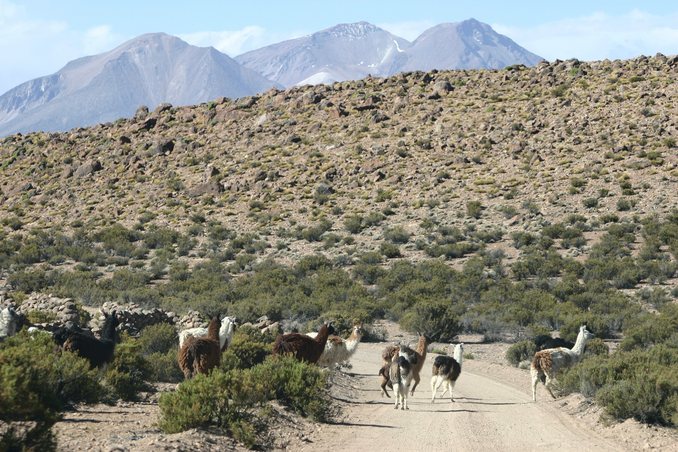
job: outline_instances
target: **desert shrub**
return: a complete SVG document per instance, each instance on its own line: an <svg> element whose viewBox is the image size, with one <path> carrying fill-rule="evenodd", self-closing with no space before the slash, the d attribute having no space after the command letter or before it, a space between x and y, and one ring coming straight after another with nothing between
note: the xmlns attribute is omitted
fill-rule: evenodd
<svg viewBox="0 0 678 452"><path fill-rule="evenodd" d="M259 421L257 408L262 406L267 400L277 400L301 415L322 421L329 420L333 411L327 388L326 376L318 367L297 361L292 357L276 357L267 359L262 363L248 369L215 370L207 376L199 375L190 380L183 382L174 393L163 394L160 399L161 416L160 427L168 433L179 432L190 428L216 426L226 430L235 438L249 447L256 445L265 428L264 423Z"/></svg>
<svg viewBox="0 0 678 452"><path fill-rule="evenodd" d="M222 355L221 370L240 369L247 369L264 362L265 358L270 355L274 338L270 335L263 334L258 330L248 326L239 328L234 334L230 346Z"/></svg>
<svg viewBox="0 0 678 452"><path fill-rule="evenodd" d="M469 217L479 219L484 209L480 201L475 200L471 200L466 203L466 215Z"/></svg>
<svg viewBox="0 0 678 452"><path fill-rule="evenodd" d="M386 257L390 259L400 257L402 256L400 249L397 244L385 242L380 245L379 251Z"/></svg>
<svg viewBox="0 0 678 452"><path fill-rule="evenodd" d="M184 376L178 364L177 355L177 349L172 349L163 353L159 352L154 352L144 356L147 376L149 381L153 381L173 383L177 383L183 380Z"/></svg>
<svg viewBox="0 0 678 452"><path fill-rule="evenodd" d="M318 421L328 421L332 416L333 412L327 386L327 375L317 366L301 362L292 357L272 357L260 365L251 368L251 378L255 381L268 382L267 391L270 397L280 402L300 414Z"/></svg>
<svg viewBox="0 0 678 452"><path fill-rule="evenodd" d="M391 228L387 228L384 232L384 239L395 244L403 244L408 242L411 236L412 235L401 226L396 226Z"/></svg>
<svg viewBox="0 0 678 452"><path fill-rule="evenodd" d="M178 242L180 236L179 232L169 228L153 226L149 228L143 235L143 240L146 246L151 249L166 248Z"/></svg>
<svg viewBox="0 0 678 452"><path fill-rule="evenodd" d="M381 224L385 217L384 213L378 212L371 212L363 218L363 225L367 228Z"/></svg>
<svg viewBox="0 0 678 452"><path fill-rule="evenodd" d="M215 426L224 430L249 447L255 446L263 428L262 423L257 422L254 409L265 400L266 382L253 380L249 371L233 370L226 372L216 370L206 376L201 374L180 384L175 392L162 394L159 401L161 416L159 423L160 428L168 433L175 433L194 428L206 428Z"/></svg>
<svg viewBox="0 0 678 452"><path fill-rule="evenodd" d="M108 366L102 380L106 395L109 400L114 400L118 399L127 400L137 400L139 391L149 391L149 387L146 381L150 374L147 362L140 352L140 345L137 341L125 336L120 344L116 346L113 360Z"/></svg>
<svg viewBox="0 0 678 452"><path fill-rule="evenodd" d="M561 382L566 391L577 391L589 396L594 396L610 415L618 419L634 418L642 422L675 425L678 420L678 375L675 371L678 361L678 348L660 345L648 350L621 351L609 356L599 355L587 359L562 375Z"/></svg>
<svg viewBox="0 0 678 452"><path fill-rule="evenodd" d="M363 218L359 215L350 215L345 217L344 222L344 226L347 231L354 234L361 232L364 227L363 224Z"/></svg>
<svg viewBox="0 0 678 452"><path fill-rule="evenodd" d="M595 315L590 313L575 315L560 328L560 334L564 339L575 342L581 325L586 323L587 327L587 330L594 334L596 338L611 338L611 330L605 318L599 315Z"/></svg>
<svg viewBox="0 0 678 452"><path fill-rule="evenodd" d="M139 347L139 352L143 355L148 355L152 353L164 353L170 350L177 350L178 336L176 329L173 325L166 323L157 323L159 324L149 325L142 330L137 340Z"/></svg>
<svg viewBox="0 0 678 452"><path fill-rule="evenodd" d="M536 352L536 346L532 340L525 340L516 343L510 346L506 353L506 358L512 365L517 367L520 362L531 359Z"/></svg>
<svg viewBox="0 0 678 452"><path fill-rule="evenodd" d="M152 381L173 382L178 382L182 380L183 375L178 365L177 356L178 335L174 326L166 323L158 323L160 324L151 325L143 329L137 341L139 354L143 356L145 360L145 369L148 379Z"/></svg>
<svg viewBox="0 0 678 452"><path fill-rule="evenodd" d="M66 352L59 354L54 353L54 343L48 335L38 335L32 339L27 333L21 332L5 341L0 349L0 419L7 420L43 420L53 418L59 410L70 404L81 402L93 402L98 400L99 386L96 380L96 372L89 369L89 362L71 353Z"/></svg>
<svg viewBox="0 0 678 452"><path fill-rule="evenodd" d="M635 325L624 331L624 338L620 345L620 349L629 351L634 349L641 348L645 349L654 345L663 343L676 334L678 330L678 306L674 305L667 305L663 307L658 315L652 314L647 314Z"/></svg>
<svg viewBox="0 0 678 452"><path fill-rule="evenodd" d="M609 354L609 346L600 338L594 338L589 341L586 346L585 352L585 356L595 356L599 355L606 356Z"/></svg>
<svg viewBox="0 0 678 452"><path fill-rule="evenodd" d="M400 326L409 331L425 333L431 340L445 342L452 341L462 330L462 328L457 311L450 301L435 299L429 299L427 300L420 300L408 311L404 314L400 320Z"/></svg>

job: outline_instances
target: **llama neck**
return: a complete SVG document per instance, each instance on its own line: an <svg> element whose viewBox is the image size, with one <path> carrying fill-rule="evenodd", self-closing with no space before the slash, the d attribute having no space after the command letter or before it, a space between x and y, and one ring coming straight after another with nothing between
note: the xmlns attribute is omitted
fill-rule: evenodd
<svg viewBox="0 0 678 452"><path fill-rule="evenodd" d="M213 317L208 326L208 329L207 338L215 341L219 341L219 336L220 322L218 318L219 317Z"/></svg>
<svg viewBox="0 0 678 452"><path fill-rule="evenodd" d="M104 340L114 341L115 337L115 332L116 324L114 315L110 315L112 316L107 317L104 325L101 332L101 339Z"/></svg>
<svg viewBox="0 0 678 452"><path fill-rule="evenodd" d="M353 352L355 350L361 339L362 335L354 331L350 337L345 341L346 347L346 348L349 352Z"/></svg>
<svg viewBox="0 0 678 452"><path fill-rule="evenodd" d="M584 332L586 330L580 330L576 340L575 344L571 350L573 355L575 355L576 359L580 359L582 357L587 340L587 338Z"/></svg>
<svg viewBox="0 0 678 452"><path fill-rule="evenodd" d="M425 358L427 351L426 343L426 339L425 336L419 336L419 341L417 345L416 352L423 358Z"/></svg>
<svg viewBox="0 0 678 452"><path fill-rule="evenodd" d="M461 368L463 357L463 348L461 344L457 344L454 349L454 358L458 363Z"/></svg>
<svg viewBox="0 0 678 452"><path fill-rule="evenodd" d="M329 334L329 328L327 324L323 324L321 328L319 330L317 335L315 339L316 341L324 346L326 344Z"/></svg>

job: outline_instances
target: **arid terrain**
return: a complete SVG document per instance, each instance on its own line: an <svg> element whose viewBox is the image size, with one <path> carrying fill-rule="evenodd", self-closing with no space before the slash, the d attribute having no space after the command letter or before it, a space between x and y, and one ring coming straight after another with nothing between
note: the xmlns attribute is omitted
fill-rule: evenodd
<svg viewBox="0 0 678 452"><path fill-rule="evenodd" d="M349 450L371 450L387 442L398 444L399 450L464 451L505 450L678 450L678 434L672 429L649 427L631 420L620 423L605 422L601 410L576 394L552 401L540 385L536 404L531 401L528 371L510 367L503 356L508 345L465 342L465 353L474 358L463 360L462 374L454 390L455 401L437 398L433 405L430 401L430 363L435 355L430 353L422 372L422 380L414 395L409 398L410 411L393 410L393 400L380 396L378 370L383 343L362 343L351 361L352 369L332 373L332 396L342 408L342 413L333 424L316 424L280 410L279 423L273 427L278 449L312 451L319 447ZM55 427L60 450L122 450L137 451L246 450L225 436L195 429L173 435L163 434L154 425L158 417L157 396L140 403L122 403L116 406L86 406L67 414ZM383 322L395 343L413 341L413 336L402 333L395 324ZM445 349L445 344L432 344L431 349ZM172 390L173 385L164 385L160 390ZM461 337L473 341L478 337Z"/></svg>

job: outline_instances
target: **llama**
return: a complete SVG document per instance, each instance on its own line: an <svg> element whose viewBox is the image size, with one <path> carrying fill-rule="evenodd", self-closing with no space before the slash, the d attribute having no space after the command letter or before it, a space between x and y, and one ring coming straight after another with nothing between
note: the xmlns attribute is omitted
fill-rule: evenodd
<svg viewBox="0 0 678 452"><path fill-rule="evenodd" d="M378 373L382 378L381 385L381 395L390 398L390 396L386 388L387 386L393 388L390 378L391 363L396 360L402 349L402 351L407 358L410 364L414 364L417 360L417 356L414 350L406 346L388 345L382 353L383 364Z"/></svg>
<svg viewBox="0 0 678 452"><path fill-rule="evenodd" d="M533 401L536 401L536 390L538 382L540 379L552 397L555 398L550 386L553 379L564 369L577 363L582 359L586 343L595 336L587 330L586 323L580 327L574 347L571 350L563 347L542 350L535 353L530 369L532 382Z"/></svg>
<svg viewBox="0 0 678 452"><path fill-rule="evenodd" d="M408 410L407 398L409 387L413 377L413 369L415 364L410 362L408 358L416 357L416 354L409 354L405 348L401 346L398 356L391 362L389 372L389 379L394 391L395 404L393 408L397 410L400 405L401 410Z"/></svg>
<svg viewBox="0 0 678 452"><path fill-rule="evenodd" d="M191 336L187 337L178 353L178 362L181 369L184 374L185 379L189 379L200 373L207 374L211 370L219 365L221 357L221 350L219 334L221 323L218 316L213 317L208 325L207 337L197 337Z"/></svg>
<svg viewBox="0 0 678 452"><path fill-rule="evenodd" d="M419 339L417 345L415 349L416 354L416 358L415 362L412 362L412 379L414 383L412 387L410 395L413 395L416 388L420 381L420 373L426 358L427 352L427 348L430 343L430 339L425 335L418 333Z"/></svg>
<svg viewBox="0 0 678 452"><path fill-rule="evenodd" d="M344 362L348 361L350 357L354 354L362 337L363 333L362 324L355 324L351 336L345 340L337 336L330 336L327 341L323 352L317 363L320 366L330 367L333 365L339 365Z"/></svg>
<svg viewBox="0 0 678 452"><path fill-rule="evenodd" d="M437 391L441 384L445 384L441 397L449 390L450 394L450 400L454 402L452 391L457 380L461 372L463 356L463 343L459 343L454 348L453 357L443 355L435 357L432 369L431 387L432 395L431 403L434 403Z"/></svg>
<svg viewBox="0 0 678 452"><path fill-rule="evenodd" d="M221 326L219 332L219 339L221 350L223 353L230 345L236 325L236 318L234 317L225 316L221 321ZM179 333L179 349L181 349L185 340L190 336L197 337L206 337L208 332L207 328L201 327L192 328L183 330Z"/></svg>
<svg viewBox="0 0 678 452"><path fill-rule="evenodd" d="M109 314L104 313L104 325L101 332L101 340L73 330L68 331L61 339L65 338L62 346L63 350L75 353L89 361L91 367L101 367L108 363L113 359L116 342L116 328L119 324L115 310ZM56 333L53 337L56 339Z"/></svg>
<svg viewBox="0 0 678 452"><path fill-rule="evenodd" d="M14 335L17 331L19 327L19 316L16 312L12 306L8 306L0 311L0 341L7 337Z"/></svg>
<svg viewBox="0 0 678 452"><path fill-rule="evenodd" d="M316 337L312 338L304 334L296 333L279 334L276 338L273 347L273 355L292 354L297 360L315 364L317 363L325 348L329 335L334 333L334 329L330 322L321 326Z"/></svg>

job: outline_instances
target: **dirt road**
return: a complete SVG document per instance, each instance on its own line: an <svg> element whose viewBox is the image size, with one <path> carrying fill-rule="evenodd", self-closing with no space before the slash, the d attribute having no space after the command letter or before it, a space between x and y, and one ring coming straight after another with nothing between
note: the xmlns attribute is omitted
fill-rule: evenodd
<svg viewBox="0 0 678 452"><path fill-rule="evenodd" d="M488 365L466 359L454 392L455 403L448 398L431 403L430 377L432 356L430 353L422 372L421 383L409 401L409 411L394 410L393 399L381 398L378 378L375 374L379 367L382 344L361 344L351 361L355 378L336 382L345 388L338 393L344 395L348 403L343 422L321 428L312 438L313 442L300 450L330 450L334 447L353 451L374 450L381 445L396 445L398 451L445 451L576 450L624 450L629 447L601 436L582 422L560 411L545 399L546 393L542 390L539 394L545 402L532 403L529 392L529 380L522 384L514 378L509 378L505 384L500 375L488 376ZM505 369L526 374L516 369Z"/></svg>

